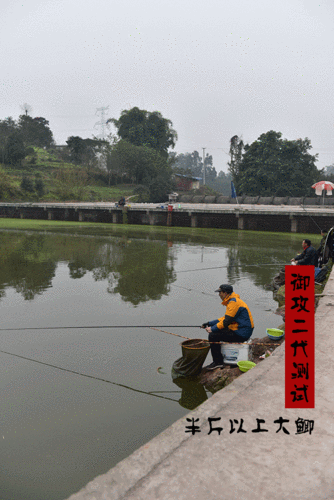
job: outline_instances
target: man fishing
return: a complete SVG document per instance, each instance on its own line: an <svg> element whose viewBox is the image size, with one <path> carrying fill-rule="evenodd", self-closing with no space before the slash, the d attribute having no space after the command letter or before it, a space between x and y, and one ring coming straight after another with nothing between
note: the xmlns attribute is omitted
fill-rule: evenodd
<svg viewBox="0 0 334 500"><path fill-rule="evenodd" d="M233 286L226 284L222 284L217 290L224 306L226 306L226 312L224 317L203 324L200 328L205 328L209 335L209 342L217 342L242 343L246 341L251 337L254 327L253 319L250 311L246 303L240 299L239 295L233 292ZM210 370L224 367L224 361L221 349L221 344L211 344L210 346L213 362L204 368Z"/></svg>
<svg viewBox="0 0 334 500"><path fill-rule="evenodd" d="M312 265L316 267L317 267L318 263L318 257L317 252L313 246L311 245L311 241L308 239L306 239L302 241L303 252L292 259L291 260L292 265Z"/></svg>

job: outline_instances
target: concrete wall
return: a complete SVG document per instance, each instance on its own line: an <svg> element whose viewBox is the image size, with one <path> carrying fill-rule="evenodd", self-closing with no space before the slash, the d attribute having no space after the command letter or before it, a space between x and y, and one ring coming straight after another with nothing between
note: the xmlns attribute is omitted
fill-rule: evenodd
<svg viewBox="0 0 334 500"><path fill-rule="evenodd" d="M187 194L180 193L179 196L179 201L185 203L206 203L229 204L244 204L277 205L298 206L298 205L309 206L318 206L323 204L322 197L269 197L263 197L257 196L253 197L249 196L240 196L237 200L228 196L221 195L213 196L207 196ZM334 196L325 196L324 205L330 207L334 207Z"/></svg>
<svg viewBox="0 0 334 500"><path fill-rule="evenodd" d="M73 204L4 204L0 204L0 217L49 220L125 224L210 228L268 231L289 232L319 234L321 228L329 228L334 226L334 211L329 208L319 206L313 210L296 207L296 209L276 205L266 206L264 210L256 205L223 205L216 208L215 204L203 204L180 206L176 205L171 213L156 206L142 205L120 208L101 204L88 206L83 203Z"/></svg>

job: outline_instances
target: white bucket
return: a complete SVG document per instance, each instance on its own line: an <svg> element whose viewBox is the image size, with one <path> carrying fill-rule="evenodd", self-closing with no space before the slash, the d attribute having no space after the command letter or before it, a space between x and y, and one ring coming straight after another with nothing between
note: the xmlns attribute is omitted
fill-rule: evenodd
<svg viewBox="0 0 334 500"><path fill-rule="evenodd" d="M221 349L225 364L233 365L237 365L237 362L242 361L248 361L250 354L249 348L250 344L250 339L244 344L232 344L234 343L226 344L222 344Z"/></svg>

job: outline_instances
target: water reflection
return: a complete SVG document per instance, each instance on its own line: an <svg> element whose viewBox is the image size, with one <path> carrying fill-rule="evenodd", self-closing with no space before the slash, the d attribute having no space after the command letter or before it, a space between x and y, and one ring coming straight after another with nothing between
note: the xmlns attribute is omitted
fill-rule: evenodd
<svg viewBox="0 0 334 500"><path fill-rule="evenodd" d="M114 238L111 242L98 238L86 238L66 236L2 232L2 237L0 243L0 257L1 261L0 278L0 297L5 295L6 287L12 287L27 300L31 300L51 286L58 262L67 262L70 278L75 279L83 278L90 271L95 281L107 281L107 291L112 294L119 294L123 301L130 302L135 306L141 303L151 300L158 300L169 292L169 285L177 279L173 267L174 259L173 252L166 243L160 242L137 240L132 241L127 238Z"/></svg>
<svg viewBox="0 0 334 500"><path fill-rule="evenodd" d="M203 385L198 382L196 378L187 377L187 378L182 377L178 377L173 379L173 383L182 389L181 397L179 400L179 404L184 408L189 410L193 410L201 404L208 399L208 397Z"/></svg>
<svg viewBox="0 0 334 500"><path fill-rule="evenodd" d="M151 300L158 300L169 292L171 286L176 280L174 265L178 249L174 246L170 237L165 241L147 239L132 239L125 235L106 239L98 237L26 233L3 231L0 243L0 299L4 296L6 287L12 287L27 300L31 300L52 286L52 281L55 275L58 262L66 262L71 279L82 279L87 273L91 273L94 281L107 281L107 291L111 294L119 294L123 301L129 302L135 306ZM188 254L196 254L200 252L200 262L210 262L214 253L226 248L225 260L227 272L226 281L236 283L246 274L258 285L267 285L278 269L294 255L297 243L294 239L291 245L287 244L289 238L268 238L264 235L259 243L259 236L254 236L235 233L235 241L224 242L217 248L202 247L189 245L187 250ZM205 252L207 259L202 259Z"/></svg>
<svg viewBox="0 0 334 500"><path fill-rule="evenodd" d="M199 238L197 229L191 237L179 235L136 237L120 236L112 226L107 235L89 235L38 233L2 231L0 241L0 293L8 295L2 301L0 384L2 393L2 445L0 461L7 466L0 474L3 500L18 498L41 500L60 500L69 496L95 477L103 473L211 396L196 379L180 378L180 373L172 382L169 372L180 350L178 337L140 325L180 325L163 329L189 338L208 336L198 328L204 321L222 316L224 311L214 290L222 283L230 281L250 307L255 321L256 336L266 335L266 327L279 327L282 318L263 312L276 306L261 284L269 281L275 267L254 267L267 263L271 264L295 255L300 246L299 238L292 246L289 237L278 236L274 241L259 241L259 235L223 232ZM21 329L6 332L5 327ZM156 367L164 367L163 373Z"/></svg>
<svg viewBox="0 0 334 500"><path fill-rule="evenodd" d="M279 240L274 240L271 238L266 238L264 234L260 240L254 237L254 241L249 241L245 244L239 244L239 241L228 246L226 255L228 260L227 270L228 282L234 283L240 280L246 273L254 282L263 286L271 282L274 274L282 267L290 262L291 257L296 246L295 242L289 245L288 238Z"/></svg>
<svg viewBox="0 0 334 500"><path fill-rule="evenodd" d="M111 293L118 293L124 301L130 302L134 305L151 300L158 300L169 292L169 284L176 281L176 275L173 268L173 255L165 244L157 242L134 241L136 242L128 241L122 245L120 252L118 248L118 255L122 257L114 260L112 274L109 279L109 286L108 291Z"/></svg>
<svg viewBox="0 0 334 500"><path fill-rule="evenodd" d="M23 296L25 300L32 300L37 295L41 295L46 289L50 287L55 274L57 264L52 255L52 249L44 236L36 235L32 236L2 233L0 244L0 283L1 297L5 297L5 288L12 287Z"/></svg>

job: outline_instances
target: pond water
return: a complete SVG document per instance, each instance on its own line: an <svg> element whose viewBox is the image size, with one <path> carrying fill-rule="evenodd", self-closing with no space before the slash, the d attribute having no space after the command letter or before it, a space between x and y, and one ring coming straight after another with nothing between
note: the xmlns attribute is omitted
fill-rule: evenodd
<svg viewBox="0 0 334 500"><path fill-rule="evenodd" d="M219 231L219 242L213 234L200 238L195 229L190 236L128 236L123 233L108 236L16 231L0 231L0 306L2 311L0 329L1 438L0 459L2 466L0 472L1 500L62 500L78 490L96 476L105 472L211 395L196 384L183 387L172 382L171 368L174 361L181 356L180 338L147 328L151 325L163 326L162 330L193 338L206 338L206 333L198 328L203 322L223 316L225 310L214 290L222 283L230 283L251 308L255 324L254 336L263 337L267 327L278 327L283 319L274 314L277 304L265 286L285 263L300 250L301 240L294 235L272 235L235 231ZM207 363L213 361L209 352Z"/></svg>

